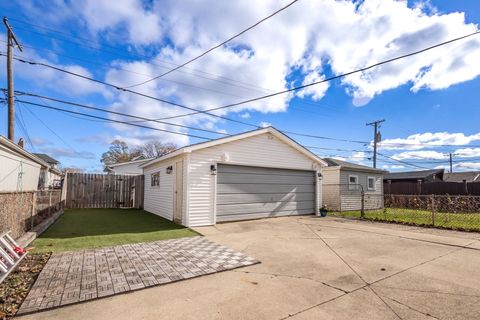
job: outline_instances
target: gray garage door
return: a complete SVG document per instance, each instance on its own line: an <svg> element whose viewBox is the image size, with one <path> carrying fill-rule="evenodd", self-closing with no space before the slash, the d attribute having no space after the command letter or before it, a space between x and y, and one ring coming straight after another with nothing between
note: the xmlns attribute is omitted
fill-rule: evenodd
<svg viewBox="0 0 480 320"><path fill-rule="evenodd" d="M303 214L310 214L315 212L315 174L311 171L290 170L219 164L217 182L217 221L228 221Z"/></svg>

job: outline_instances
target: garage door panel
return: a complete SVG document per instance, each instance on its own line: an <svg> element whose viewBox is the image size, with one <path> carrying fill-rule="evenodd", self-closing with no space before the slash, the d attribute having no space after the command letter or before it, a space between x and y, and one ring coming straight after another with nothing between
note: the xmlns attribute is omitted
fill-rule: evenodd
<svg viewBox="0 0 480 320"><path fill-rule="evenodd" d="M290 185L266 184L251 184L245 183L243 184L224 184L218 185L217 190L217 194L241 193L246 194L252 193L257 194L266 193L264 194L273 193L284 193L299 192L297 193L314 192L314 185L302 185L294 186Z"/></svg>
<svg viewBox="0 0 480 320"><path fill-rule="evenodd" d="M223 173L242 174L240 175L246 174L269 175L273 174L278 175L300 176L309 177L311 176L311 172L307 171L303 171L287 169L257 167L254 167L237 165L233 165L219 164L217 169L218 173Z"/></svg>
<svg viewBox="0 0 480 320"><path fill-rule="evenodd" d="M311 171L307 171L267 168L226 165L219 164L217 180L217 221L229 221L288 215L311 214L315 212L315 174Z"/></svg>
<svg viewBox="0 0 480 320"><path fill-rule="evenodd" d="M290 210L308 209L312 210L311 213L313 213L312 201L289 201L285 202L280 202L258 203L227 204L222 205L218 205L218 216L235 214L239 214L274 212Z"/></svg>
<svg viewBox="0 0 480 320"><path fill-rule="evenodd" d="M230 204L253 203L260 203L286 201L314 201L314 194L310 192L304 193L290 193L286 194L284 193L246 194L242 193L234 194L217 194L217 205Z"/></svg>
<svg viewBox="0 0 480 320"><path fill-rule="evenodd" d="M261 218L276 217L296 215L301 215L310 214L313 212L309 209L302 209L298 210L290 210L273 212L269 214L261 213L257 213L243 214L233 215L217 216L217 222L237 221L242 220L258 219Z"/></svg>
<svg viewBox="0 0 480 320"><path fill-rule="evenodd" d="M218 176L217 181L218 184L275 184L298 185L313 185L315 181L312 176L308 177L302 176L297 176L275 175L274 174L268 175L259 175L247 173L242 175L243 174L237 174L223 173Z"/></svg>

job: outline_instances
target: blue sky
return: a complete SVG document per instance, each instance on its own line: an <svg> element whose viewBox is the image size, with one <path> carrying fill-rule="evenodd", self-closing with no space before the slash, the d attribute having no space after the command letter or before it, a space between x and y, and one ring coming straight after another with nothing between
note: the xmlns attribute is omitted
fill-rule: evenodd
<svg viewBox="0 0 480 320"><path fill-rule="evenodd" d="M199 109L207 109L255 97L351 70L475 31L480 20L480 4L476 1L363 1L353 4L346 2L301 0L290 8L226 46L159 80L131 89ZM332 82L290 95L285 95L237 107L221 115L256 125L272 125L283 130L347 140L371 142L373 129L364 124L379 119L387 120L380 128L384 142L379 151L395 160L379 156L379 166L393 171L447 166L447 153L454 152L455 170L480 169L480 142L478 96L480 82L478 60L480 56L480 36L421 54L363 74ZM263 1L253 8L244 2L194 2L121 0L117 1L86 1L82 4L58 1L13 1L0 3L1 14L8 17L20 42L24 45L24 52L17 55L123 86L141 82L189 59L274 11L287 2ZM79 167L89 171L101 171L100 157L113 139L119 138L133 145L154 139L184 145L202 140L92 120L18 102L16 136L27 138L27 150L51 154L65 166ZM189 112L184 110L116 90L42 67L15 62L15 89L150 118L162 118ZM292 136L303 145L342 150L311 149L323 156L335 156L370 166L371 146L367 144ZM233 134L252 129L247 126L203 116L178 118L175 123ZM111 118L107 113L95 112L32 97L18 97L24 100ZM158 128L215 138L222 136L149 123ZM1 108L0 134L7 135L5 104ZM2 89L7 85L4 71L0 80ZM5 71L5 57L1 56L1 69ZM0 36L5 42L5 31Z"/></svg>

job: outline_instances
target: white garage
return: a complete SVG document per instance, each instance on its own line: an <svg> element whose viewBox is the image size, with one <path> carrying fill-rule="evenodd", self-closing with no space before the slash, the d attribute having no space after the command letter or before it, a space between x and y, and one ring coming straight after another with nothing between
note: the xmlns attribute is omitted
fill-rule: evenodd
<svg viewBox="0 0 480 320"><path fill-rule="evenodd" d="M290 138L272 127L261 129L185 147L159 158L149 161L142 166L145 174L145 193L144 206L145 210L187 226L195 226L212 225L218 222L244 220L293 215L312 214L318 211L321 203L321 169L326 163Z"/></svg>

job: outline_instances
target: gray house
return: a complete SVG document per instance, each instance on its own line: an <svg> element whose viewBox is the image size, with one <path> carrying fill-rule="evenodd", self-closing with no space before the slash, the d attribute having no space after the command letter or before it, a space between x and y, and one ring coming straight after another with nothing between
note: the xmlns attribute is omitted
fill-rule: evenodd
<svg viewBox="0 0 480 320"><path fill-rule="evenodd" d="M362 191L364 194L364 206L365 210L371 210L383 208L383 175L387 172L382 170L331 158L322 159L328 164L328 167L324 167L322 171L323 178L322 185L322 194L323 204L326 205L328 210L341 211L349 211L360 210L362 205Z"/></svg>

